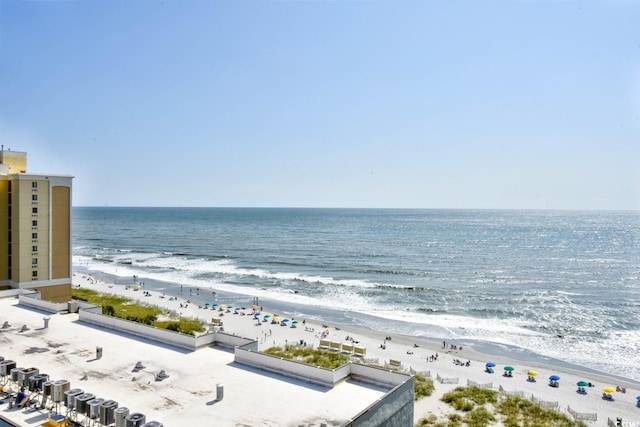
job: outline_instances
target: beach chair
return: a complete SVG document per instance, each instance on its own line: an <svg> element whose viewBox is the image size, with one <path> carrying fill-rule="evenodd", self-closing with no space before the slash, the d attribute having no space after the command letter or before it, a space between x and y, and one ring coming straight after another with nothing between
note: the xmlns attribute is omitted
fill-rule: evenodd
<svg viewBox="0 0 640 427"><path fill-rule="evenodd" d="M389 363L387 364L391 367L400 369L402 365L400 360L393 359L389 359Z"/></svg>
<svg viewBox="0 0 640 427"><path fill-rule="evenodd" d="M366 357L366 348L361 346L354 346L354 354L355 356Z"/></svg>

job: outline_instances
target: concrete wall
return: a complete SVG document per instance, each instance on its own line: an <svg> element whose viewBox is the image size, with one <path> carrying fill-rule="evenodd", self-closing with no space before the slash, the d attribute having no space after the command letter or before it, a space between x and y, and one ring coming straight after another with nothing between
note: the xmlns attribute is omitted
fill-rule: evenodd
<svg viewBox="0 0 640 427"><path fill-rule="evenodd" d="M398 385L377 402L372 405L360 413L349 422L344 425L347 427L368 427L372 426L381 427L410 427L413 425L414 411L414 378L412 375L408 380Z"/></svg>
<svg viewBox="0 0 640 427"><path fill-rule="evenodd" d="M333 370L318 367L257 352L245 346L235 348L235 361L279 374L296 378L329 387L333 387L340 381L346 378L351 378L357 381L390 387L390 391L383 397L350 420L344 426L353 427L365 426L370 427L409 427L413 426L414 408L414 377L410 375L377 367L372 367L355 363L349 363Z"/></svg>
<svg viewBox="0 0 640 427"><path fill-rule="evenodd" d="M56 313L63 312L68 310L68 302L60 303L39 299L34 296L39 294L36 293L31 293L25 294L23 290L19 297L19 303L26 306L42 310L48 312L52 313Z"/></svg>
<svg viewBox="0 0 640 427"><path fill-rule="evenodd" d="M349 374L348 364L335 370L331 370L302 363L258 352L241 347L237 347L235 351L235 356L234 361L283 375L292 377L329 387L333 387L335 383L341 379L346 378Z"/></svg>
<svg viewBox="0 0 640 427"><path fill-rule="evenodd" d="M196 350L196 345L195 336L183 334L177 332L159 328L127 320L104 315L95 312L95 309L79 309L79 320L88 323L123 332L129 333L133 335L190 350Z"/></svg>

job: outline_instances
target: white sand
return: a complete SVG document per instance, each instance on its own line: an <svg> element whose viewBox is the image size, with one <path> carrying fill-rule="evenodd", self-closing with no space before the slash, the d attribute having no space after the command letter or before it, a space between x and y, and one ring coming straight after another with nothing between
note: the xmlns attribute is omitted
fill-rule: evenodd
<svg viewBox="0 0 640 427"><path fill-rule="evenodd" d="M591 425L606 425L607 418L622 417L625 422L640 422L640 409L636 405L636 396L640 395L640 385L632 380L625 381L601 374L553 366L521 362L514 358L501 358L476 352L470 347L458 351L444 350L441 342L411 337L393 335L391 341L386 341L386 349L380 348L387 334L351 326L330 325L326 328L316 320L297 319L300 323L294 328L262 322L257 322L249 315L244 316L224 313L223 319L225 331L246 337L258 339L261 350L275 345L279 346L303 340L309 345L318 346L321 331L329 331L329 339L345 342L348 335L367 348L367 358L377 358L382 365L392 359L401 360L403 368L412 368L418 371L429 371L432 378L459 378L459 385L466 386L468 380L481 384L492 383L494 390L501 386L508 392L518 391L545 401L558 402L560 410L566 411L568 406L580 413L597 413L597 423ZM74 279L75 284L101 292L117 294L180 312L186 317L200 318L207 321L221 313L213 309L199 308L194 304L189 304L188 308L180 308L181 303L186 304L185 298L170 302L168 296L160 298L161 293L156 291L127 289L121 285L112 285L78 274ZM416 402L415 411L415 421L431 413L439 415L450 411L449 407L438 399L457 385L443 384L435 380L436 391L433 396ZM614 402L602 400L602 387L619 385L626 387L626 393L614 393ZM588 395L577 394L576 383L582 380L594 383L595 387L587 389ZM560 387L555 388L548 386L548 377L553 374L561 376ZM494 375L484 372L485 364L489 359L497 364ZM504 365L515 366L512 378L502 377ZM529 369L535 369L539 374L535 383L526 381ZM471 361L470 367L456 365L453 360ZM429 357L438 353L438 361L430 362ZM264 307L263 314L276 314ZM145 291L150 292L152 296L145 296ZM248 306L246 313L252 312Z"/></svg>
<svg viewBox="0 0 640 427"><path fill-rule="evenodd" d="M225 331L249 338L257 338L261 350L275 345L279 346L303 340L309 345L318 346L321 331L329 330L329 339L346 342L346 336L352 337L367 349L367 358L377 358L382 365L391 359L400 360L404 368L412 368L420 372L428 371L435 380L438 375L443 378L459 378L459 385L467 386L467 380L482 384L491 383L494 389L501 387L508 392L524 392L526 397L534 396L543 401L558 402L560 410L566 411L568 407L580 413L597 413L598 421L594 425L606 425L607 418L622 417L625 422L640 422L640 408L636 407L636 396L640 395L640 386L634 381L623 381L601 374L546 365L519 362L519 360L477 353L471 348L464 348L460 351L443 350L441 342L405 336L392 336L385 349L380 348L387 334L351 326L331 325L327 328L317 321L305 319L297 319L300 323L294 328L262 322L257 322L249 315L244 316L224 313L223 319ZM180 312L186 317L200 318L208 322L211 317L218 317L219 311L191 304L186 309L179 304L186 303L185 298L170 302L168 296L160 299L160 292L150 290L151 296L145 296L145 290L126 289L121 285L111 285L77 274L74 283L100 292L117 294ZM439 400L443 394L454 388L456 384L442 384L436 380L434 395L416 402L415 411L416 421L430 413L440 415L450 411L450 407ZM602 400L602 387L619 385L626 387L626 393L614 393L614 402ZM576 383L583 380L594 383L595 387L587 388L588 395L578 395ZM561 376L560 387L556 388L548 386L548 377L554 374ZM502 368L507 365L515 367L512 378L502 377ZM485 373L485 363L489 360L496 363L495 374ZM536 383L526 381L529 369L535 369L538 373ZM455 359L472 362L470 367L453 364ZM438 353L438 361L430 362L429 357ZM264 307L264 313L276 314ZM251 313L250 306L245 312Z"/></svg>

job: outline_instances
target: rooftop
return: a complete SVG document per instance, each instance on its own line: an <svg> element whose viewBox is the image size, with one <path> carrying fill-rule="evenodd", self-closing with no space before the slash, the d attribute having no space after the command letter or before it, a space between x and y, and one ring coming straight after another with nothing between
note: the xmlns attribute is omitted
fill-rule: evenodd
<svg viewBox="0 0 640 427"><path fill-rule="evenodd" d="M193 352L79 322L77 314L52 314L19 305L16 298L2 298L0 302L0 326L7 320L11 326L0 329L1 355L6 360L14 360L19 368L37 368L41 374L48 374L51 381L68 380L72 389L78 388L99 398L116 401L130 411L145 414L146 422L157 421L166 426L201 425L204 420L215 420L215 425L228 426L256 425L267 426L313 426L342 424L383 396L390 389L347 379L332 388L265 371L235 362L233 350L220 347L204 347ZM0 407L0 415L23 425L40 425L49 417L46 410L9 409L7 400ZM162 369L169 377L158 382L157 376ZM63 416L67 409L61 404L58 409ZM134 369L138 361L145 367L139 370ZM101 347L101 358L97 357L97 347ZM44 317L49 317L46 329Z"/></svg>

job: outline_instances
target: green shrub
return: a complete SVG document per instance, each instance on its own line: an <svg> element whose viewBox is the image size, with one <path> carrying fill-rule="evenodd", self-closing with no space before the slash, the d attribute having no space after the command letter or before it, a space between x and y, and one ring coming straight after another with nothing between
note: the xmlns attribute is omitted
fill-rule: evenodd
<svg viewBox="0 0 640 427"><path fill-rule="evenodd" d="M415 384L414 389L414 400L418 400L432 395L432 394L435 389L434 385L433 380L427 378L421 375L417 374L414 377Z"/></svg>
<svg viewBox="0 0 640 427"><path fill-rule="evenodd" d="M93 304L102 306L102 313L108 315L140 323L168 329L187 334L195 335L196 332L202 332L206 329L201 321L181 318L169 321L158 321L158 316L162 315L163 311L156 307L136 303L124 297L106 294L101 294L91 289L77 288L72 289L72 295L74 299L86 301Z"/></svg>

